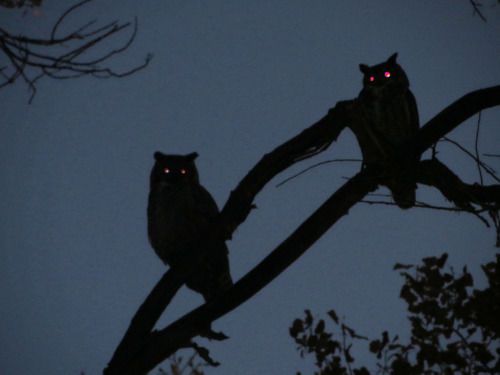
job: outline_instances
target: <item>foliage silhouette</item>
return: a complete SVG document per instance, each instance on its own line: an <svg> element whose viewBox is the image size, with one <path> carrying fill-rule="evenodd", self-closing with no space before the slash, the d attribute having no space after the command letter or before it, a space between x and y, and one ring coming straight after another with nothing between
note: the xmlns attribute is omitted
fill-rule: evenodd
<svg viewBox="0 0 500 375"><path fill-rule="evenodd" d="M423 258L423 264L418 266L397 264L393 269L398 270L405 281L401 291L400 296L407 304L409 322L411 323L411 337L409 342L402 343L398 336L391 337L387 331L382 332L380 339L370 341L369 349L377 358L377 369L370 371L364 367L351 368L355 360L351 354L352 340L367 340L340 321L333 310L327 313L338 334L325 331L325 320L316 321L309 309L305 311L305 318L295 320L290 328L290 334L294 340L301 356L314 355L316 360L315 364L318 370L314 375L368 375L372 374L393 375L421 375L500 374L500 278L500 257L498 253L494 260L482 266L488 282L484 289L474 289L473 278L465 266L458 275L453 269L444 270L448 255L444 254L439 257Z"/></svg>

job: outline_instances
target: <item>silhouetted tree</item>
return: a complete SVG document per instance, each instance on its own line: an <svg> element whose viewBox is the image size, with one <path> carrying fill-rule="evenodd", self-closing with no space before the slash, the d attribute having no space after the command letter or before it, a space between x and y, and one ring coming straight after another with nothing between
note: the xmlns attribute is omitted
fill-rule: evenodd
<svg viewBox="0 0 500 375"><path fill-rule="evenodd" d="M370 371L365 367L355 367L355 360L351 353L353 341L367 340L338 319L334 309L327 313L335 329L333 333L327 330L325 320L321 319L317 321L309 310L305 310L305 318L295 320L290 328L290 334L294 339L301 356L314 355L316 368L315 375L368 375L372 374L391 375L455 375L468 374L472 375L500 373L500 280L500 255L496 254L496 259L482 266L489 285L484 289L474 289L473 278L465 266L458 275L452 270L444 271L448 255L444 254L439 257L423 258L423 264L418 266L397 264L394 268L400 271L405 280L400 296L406 303L408 308L408 318L411 325L411 337L408 342L402 342L397 335L391 337L387 331L383 332L380 339L370 341L369 349L377 357L376 369Z"/></svg>

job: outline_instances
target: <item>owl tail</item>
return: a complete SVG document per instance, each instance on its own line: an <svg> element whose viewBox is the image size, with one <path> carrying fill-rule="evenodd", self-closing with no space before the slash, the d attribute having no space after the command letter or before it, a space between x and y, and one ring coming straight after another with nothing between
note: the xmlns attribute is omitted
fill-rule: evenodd
<svg viewBox="0 0 500 375"><path fill-rule="evenodd" d="M391 191L394 201L400 208L405 209L411 208L415 205L416 197L416 188L415 184L402 184L401 182L397 184L392 184L388 186Z"/></svg>
<svg viewBox="0 0 500 375"><path fill-rule="evenodd" d="M223 272L215 279L213 285L206 289L201 292L206 302L210 301L226 291L233 286L233 282L231 276L229 272ZM206 338L210 340L222 341L229 337L222 332L213 330L211 324L207 328L200 333L201 336Z"/></svg>
<svg viewBox="0 0 500 375"><path fill-rule="evenodd" d="M228 272L223 272L214 280L212 285L203 291L203 296L205 301L209 301L224 293L234 285L231 276Z"/></svg>

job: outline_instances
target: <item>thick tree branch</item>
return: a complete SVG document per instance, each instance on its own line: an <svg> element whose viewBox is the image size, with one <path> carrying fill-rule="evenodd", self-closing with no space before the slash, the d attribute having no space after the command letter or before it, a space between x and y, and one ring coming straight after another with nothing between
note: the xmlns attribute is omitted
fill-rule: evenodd
<svg viewBox="0 0 500 375"><path fill-rule="evenodd" d="M500 105L500 85L471 92L465 95L447 107L423 126L418 133L416 141L416 152L422 153L459 125L475 114L482 110L495 106Z"/></svg>
<svg viewBox="0 0 500 375"><path fill-rule="evenodd" d="M156 323L178 290L183 285L184 279L181 270L177 269L169 269L155 286L134 316L126 333L116 350L108 366L109 368L113 368L117 364L127 363L130 359L137 355L139 351L149 337Z"/></svg>
<svg viewBox="0 0 500 375"><path fill-rule="evenodd" d="M290 166L304 158L322 151L338 138L341 131L345 128L348 116L348 111L353 102L340 102L322 118L311 126L263 157L239 183L236 189L232 191L228 200L221 211L219 218L219 224L222 229L221 236L225 239L230 239L235 229L245 220L252 208L255 197L270 180Z"/></svg>

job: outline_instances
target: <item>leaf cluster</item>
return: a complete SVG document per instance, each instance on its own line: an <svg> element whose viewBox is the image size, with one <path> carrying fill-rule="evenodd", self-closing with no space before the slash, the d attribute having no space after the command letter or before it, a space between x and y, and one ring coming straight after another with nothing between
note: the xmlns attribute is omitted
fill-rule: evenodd
<svg viewBox="0 0 500 375"><path fill-rule="evenodd" d="M402 343L398 336L391 337L387 331L383 332L380 339L372 340L369 344L369 349L377 358L377 370L372 373L392 375L417 375L500 374L500 288L500 255L497 255L494 261L482 266L489 285L483 290L474 289L473 277L465 266L458 274L452 269L444 270L448 256L445 252L442 256L424 258L419 266L396 264L394 268L400 271L405 281L400 296L407 303L408 317L411 324L411 337L407 343ZM362 338L351 329L346 330L344 322L340 324L335 314L328 313L335 325L341 329L342 337L337 340L333 334L324 331L324 321L315 322L310 310L306 310L306 319L296 319L289 331L297 344L300 355L314 354L316 358L316 366L319 370L315 375L372 374L365 367L351 370L354 359L350 352L352 344L346 344L346 338L350 340Z"/></svg>
<svg viewBox="0 0 500 375"><path fill-rule="evenodd" d="M202 362L200 362L198 356L195 351L192 355L187 358L182 357L175 354L169 358L169 365L170 369L167 371L161 368L159 370L158 375L204 375L202 368L206 365Z"/></svg>
<svg viewBox="0 0 500 375"><path fill-rule="evenodd" d="M335 311L331 309L328 313L329 318L337 328L337 333L330 333L325 330L325 321L321 318L316 324L310 310L305 310L305 319L295 319L289 330L290 334L294 339L301 357L311 354L315 355L315 364L318 369L314 374L317 375L369 375L368 369L364 368L352 369L351 365L354 361L351 351L352 345L349 341L357 339L366 340L364 337L357 335L355 331L344 323L340 321ZM299 371L296 375L302 375Z"/></svg>

